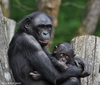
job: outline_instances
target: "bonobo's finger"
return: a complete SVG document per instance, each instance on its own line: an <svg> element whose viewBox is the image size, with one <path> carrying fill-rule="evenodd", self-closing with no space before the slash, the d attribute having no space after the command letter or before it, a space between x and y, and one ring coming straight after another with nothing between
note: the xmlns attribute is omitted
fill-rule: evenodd
<svg viewBox="0 0 100 85"><path fill-rule="evenodd" d="M65 66L66 69L68 69L68 66Z"/></svg>
<svg viewBox="0 0 100 85"><path fill-rule="evenodd" d="M76 66L79 67L80 66L78 61L76 60L74 60Z"/></svg>
<svg viewBox="0 0 100 85"><path fill-rule="evenodd" d="M34 73L32 72L30 72L30 75L34 75Z"/></svg>
<svg viewBox="0 0 100 85"><path fill-rule="evenodd" d="M91 71L91 67L89 63L87 62L84 66L84 71L82 72L81 77L85 77L90 75Z"/></svg>
<svg viewBox="0 0 100 85"><path fill-rule="evenodd" d="M34 71L33 73L38 74L38 71Z"/></svg>
<svg viewBox="0 0 100 85"><path fill-rule="evenodd" d="M38 74L38 72L36 71L32 71L34 72L30 72L30 75Z"/></svg>

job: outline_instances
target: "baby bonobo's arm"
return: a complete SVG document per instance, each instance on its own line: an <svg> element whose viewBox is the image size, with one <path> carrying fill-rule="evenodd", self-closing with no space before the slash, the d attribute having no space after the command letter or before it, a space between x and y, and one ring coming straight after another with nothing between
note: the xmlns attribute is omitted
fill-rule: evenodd
<svg viewBox="0 0 100 85"><path fill-rule="evenodd" d="M31 77L35 80L37 81L41 79L42 79L42 75L40 74L36 71L32 72L30 72Z"/></svg>
<svg viewBox="0 0 100 85"><path fill-rule="evenodd" d="M53 65L60 71L64 71L68 68L66 64L65 63L58 60L54 57L52 56L49 57Z"/></svg>
<svg viewBox="0 0 100 85"><path fill-rule="evenodd" d="M68 68L65 63L58 60L54 57L51 56L49 57L53 65L60 71L64 71ZM35 80L39 80L43 78L41 74L40 74L36 71L32 72L30 72L31 77Z"/></svg>

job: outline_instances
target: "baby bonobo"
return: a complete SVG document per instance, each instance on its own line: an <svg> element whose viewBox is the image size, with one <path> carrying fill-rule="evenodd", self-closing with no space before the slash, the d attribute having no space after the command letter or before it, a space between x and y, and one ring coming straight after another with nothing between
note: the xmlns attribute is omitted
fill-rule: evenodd
<svg viewBox="0 0 100 85"><path fill-rule="evenodd" d="M66 43L66 42L62 42L58 44L57 46L55 46L52 54L52 57L50 57L51 60L54 66L58 68L59 71L65 71L68 67L67 67L67 64L71 64L74 65L74 60L73 59L74 59L75 54L74 54L74 51L72 47L69 43ZM55 59L55 58L57 58ZM57 60L56 60L57 59Z"/></svg>
<svg viewBox="0 0 100 85"><path fill-rule="evenodd" d="M54 66L60 71L64 71L68 69L67 65L69 64L76 65L77 65L77 62L74 61L74 56L75 56L73 48L70 44L65 42L62 42L60 43L56 46L54 48L51 57L50 55L50 59ZM32 72L30 74L34 80L38 80L42 78L41 74L40 74L36 71Z"/></svg>

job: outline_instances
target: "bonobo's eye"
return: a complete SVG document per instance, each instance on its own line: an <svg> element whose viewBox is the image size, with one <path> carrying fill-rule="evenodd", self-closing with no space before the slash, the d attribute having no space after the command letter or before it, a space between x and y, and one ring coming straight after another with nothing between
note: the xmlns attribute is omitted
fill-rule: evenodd
<svg viewBox="0 0 100 85"><path fill-rule="evenodd" d="M68 55L64 58L69 59L69 56Z"/></svg>
<svg viewBox="0 0 100 85"><path fill-rule="evenodd" d="M63 53L60 54L61 58L62 57L66 55Z"/></svg>
<svg viewBox="0 0 100 85"><path fill-rule="evenodd" d="M44 28L46 26L42 24L43 25L38 25L39 28Z"/></svg>
<svg viewBox="0 0 100 85"><path fill-rule="evenodd" d="M52 28L52 25L48 25L45 27L49 28Z"/></svg>
<svg viewBox="0 0 100 85"><path fill-rule="evenodd" d="M50 32L52 28L52 25L48 25L45 27L47 27Z"/></svg>

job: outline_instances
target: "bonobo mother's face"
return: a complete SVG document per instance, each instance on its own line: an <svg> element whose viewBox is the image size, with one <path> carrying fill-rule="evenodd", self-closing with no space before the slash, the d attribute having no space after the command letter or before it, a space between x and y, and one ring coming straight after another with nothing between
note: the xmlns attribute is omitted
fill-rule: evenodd
<svg viewBox="0 0 100 85"><path fill-rule="evenodd" d="M38 16L34 18L32 22L33 22L34 28L35 32L36 30L36 35L38 42L42 45L47 45L49 42L52 30L52 23L51 19L47 16L43 14L39 14L41 15L36 15Z"/></svg>

